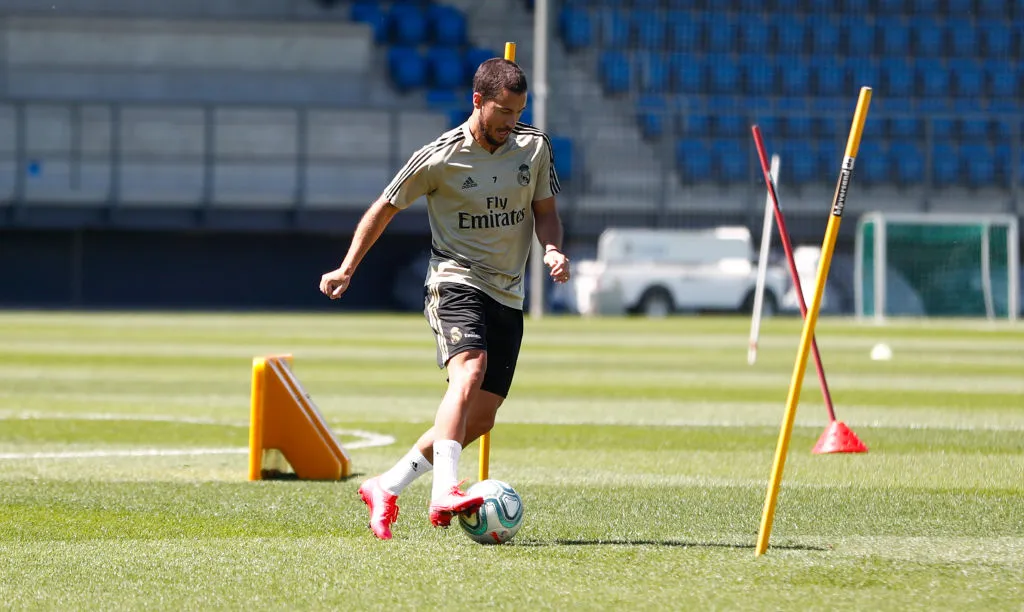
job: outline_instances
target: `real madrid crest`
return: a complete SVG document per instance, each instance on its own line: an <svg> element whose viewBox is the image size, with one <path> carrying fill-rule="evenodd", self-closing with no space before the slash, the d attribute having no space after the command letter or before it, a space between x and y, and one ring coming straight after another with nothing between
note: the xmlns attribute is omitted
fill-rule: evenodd
<svg viewBox="0 0 1024 612"><path fill-rule="evenodd" d="M529 186L531 178L530 168L528 164L523 164L519 166L517 173L517 179L518 183L522 186Z"/></svg>
<svg viewBox="0 0 1024 612"><path fill-rule="evenodd" d="M462 338L462 333L459 327L452 327L450 330L450 338L451 344L457 344Z"/></svg>

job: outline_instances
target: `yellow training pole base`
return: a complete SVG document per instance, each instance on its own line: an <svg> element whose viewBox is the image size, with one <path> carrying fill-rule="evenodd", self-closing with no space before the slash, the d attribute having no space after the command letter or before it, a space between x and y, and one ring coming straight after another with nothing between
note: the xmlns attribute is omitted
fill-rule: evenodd
<svg viewBox="0 0 1024 612"><path fill-rule="evenodd" d="M351 475L351 460L329 428L312 400L291 371L291 356L270 356L253 359L249 451L249 480L256 480L289 477L316 480L338 480ZM279 464L282 457L287 466ZM289 465L294 474L287 471Z"/></svg>
<svg viewBox="0 0 1024 612"><path fill-rule="evenodd" d="M847 192L860 142L871 98L872 90L868 87L862 87L858 99L836 190L833 198L830 215L821 251L813 298L808 306L787 398L786 408L776 450L755 551L756 557L764 554L767 550L785 462L794 422L809 351L820 309L824 289L846 201Z"/></svg>
<svg viewBox="0 0 1024 612"><path fill-rule="evenodd" d="M487 479L489 474L490 434L486 433L480 438L478 477L480 481ZM504 59L515 62L516 57L516 42L505 42Z"/></svg>

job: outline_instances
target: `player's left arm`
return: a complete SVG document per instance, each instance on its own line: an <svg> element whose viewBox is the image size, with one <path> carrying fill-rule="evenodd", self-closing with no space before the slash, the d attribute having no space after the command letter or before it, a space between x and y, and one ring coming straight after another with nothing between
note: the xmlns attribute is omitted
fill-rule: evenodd
<svg viewBox="0 0 1024 612"><path fill-rule="evenodd" d="M551 278L556 282L563 283L569 280L570 274L569 260L562 251L563 230L562 225L557 209L555 195L539 200L534 201L532 205L535 223L535 232L540 243L544 249L543 261L549 267Z"/></svg>
<svg viewBox="0 0 1024 612"><path fill-rule="evenodd" d="M563 283L569 280L570 274L569 260L562 251L563 227L557 211L556 196L560 188L550 143L545 136L537 158L537 177L532 206L535 224L535 233L544 250L543 262L550 268L550 276L556 282Z"/></svg>

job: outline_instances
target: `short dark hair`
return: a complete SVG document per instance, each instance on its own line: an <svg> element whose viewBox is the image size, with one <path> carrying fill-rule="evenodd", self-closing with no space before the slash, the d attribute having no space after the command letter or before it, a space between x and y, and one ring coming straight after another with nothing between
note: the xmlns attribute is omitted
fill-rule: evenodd
<svg viewBox="0 0 1024 612"><path fill-rule="evenodd" d="M527 78L522 69L514 62L500 58L492 58L481 63L476 72L473 81L473 91L481 94L484 101L495 99L506 89L515 94L521 94L526 92L528 88Z"/></svg>

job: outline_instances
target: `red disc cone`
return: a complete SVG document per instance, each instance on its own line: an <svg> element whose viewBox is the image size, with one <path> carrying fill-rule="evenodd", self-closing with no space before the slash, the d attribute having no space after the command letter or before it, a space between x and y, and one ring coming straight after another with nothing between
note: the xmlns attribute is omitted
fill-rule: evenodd
<svg viewBox="0 0 1024 612"><path fill-rule="evenodd" d="M812 451L815 454L842 453L862 453L867 452L867 448L843 422L835 420L830 423L817 442Z"/></svg>

